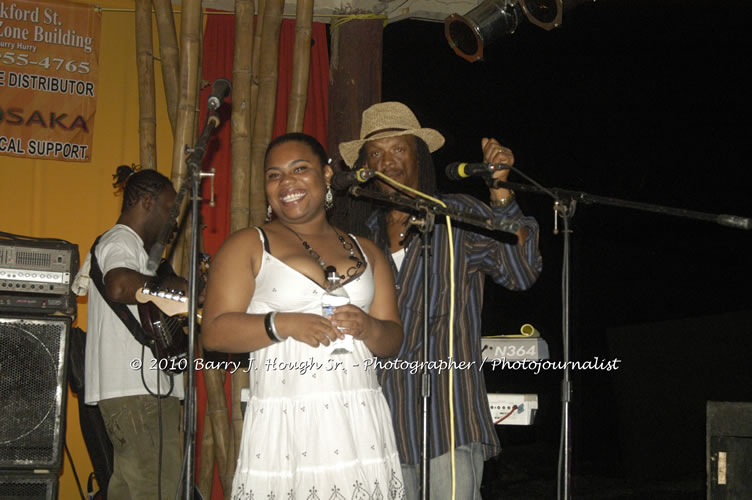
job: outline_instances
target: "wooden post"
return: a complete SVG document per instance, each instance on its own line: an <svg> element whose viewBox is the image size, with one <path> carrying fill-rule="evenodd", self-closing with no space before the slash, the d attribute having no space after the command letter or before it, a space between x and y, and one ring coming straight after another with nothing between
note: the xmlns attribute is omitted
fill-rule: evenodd
<svg viewBox="0 0 752 500"><path fill-rule="evenodd" d="M381 101L381 81L383 38L383 19L353 19L346 22L334 23L331 27L332 35L331 39L328 136L327 148L331 158L335 160L341 159L337 146L342 142L359 138L362 112L371 105ZM353 200L349 195L336 193L334 208L331 214L331 221L334 226L347 227L345 222ZM343 162L334 161L335 171L339 168L347 169Z"/></svg>
<svg viewBox="0 0 752 500"><path fill-rule="evenodd" d="M355 19L332 25L330 65L328 146L329 155L334 159L339 158L338 146L340 142L357 139L360 131L361 117L363 110L381 100L383 35L383 19Z"/></svg>

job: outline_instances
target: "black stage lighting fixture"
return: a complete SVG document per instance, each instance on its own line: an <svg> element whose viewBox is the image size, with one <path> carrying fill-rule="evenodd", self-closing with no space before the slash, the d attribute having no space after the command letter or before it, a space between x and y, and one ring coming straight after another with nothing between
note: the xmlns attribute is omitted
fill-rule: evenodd
<svg viewBox="0 0 752 500"><path fill-rule="evenodd" d="M560 25L562 20L562 13L563 9L562 0L519 0L519 3L528 20L532 23L546 30L550 30ZM567 4L572 4L570 0Z"/></svg>
<svg viewBox="0 0 752 500"><path fill-rule="evenodd" d="M464 15L454 13L445 19L445 35L450 45L457 55L471 62L483 59L483 53L485 45L489 45L502 36L513 33L516 29L522 17L522 10L516 1L500 0L483 0L481 3Z"/></svg>
<svg viewBox="0 0 752 500"><path fill-rule="evenodd" d="M489 45L502 36L514 33L520 22L526 18L532 23L546 30L550 30L561 25L563 12L585 2L594 0L484 0L464 16L455 13L445 19L445 35L449 44L459 56L471 62L483 59L484 47Z"/></svg>

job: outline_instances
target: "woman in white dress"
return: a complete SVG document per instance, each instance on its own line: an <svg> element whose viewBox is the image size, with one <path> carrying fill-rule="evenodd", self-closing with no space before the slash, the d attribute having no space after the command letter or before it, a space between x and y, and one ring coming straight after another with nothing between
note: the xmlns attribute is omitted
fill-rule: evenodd
<svg viewBox="0 0 752 500"><path fill-rule="evenodd" d="M369 241L342 233L327 222L325 205L331 201L329 183L333 173L322 146L312 137L302 134L287 134L272 141L267 149L264 168L266 195L275 219L259 228L247 228L231 235L213 258L204 307L201 339L206 350L252 353L248 366L251 396L245 412L242 441L231 497L239 499L401 499L404 494L390 413L375 374L375 358L396 355L401 344L402 332L391 271L382 253ZM321 298L329 289L325 271L334 271L351 302L336 308L328 319L322 316ZM332 351L332 343L353 340L348 348Z"/></svg>

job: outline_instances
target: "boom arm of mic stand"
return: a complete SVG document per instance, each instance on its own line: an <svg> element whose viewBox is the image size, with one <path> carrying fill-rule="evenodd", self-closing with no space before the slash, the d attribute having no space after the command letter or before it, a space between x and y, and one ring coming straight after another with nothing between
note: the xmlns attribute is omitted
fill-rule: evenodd
<svg viewBox="0 0 752 500"><path fill-rule="evenodd" d="M503 187L517 191L532 192L549 196L558 202L566 200L590 204L601 204L713 222L735 228L746 229L752 228L752 221L748 218L726 215L712 214L600 196L591 195L583 192L506 182L488 178L487 185L491 188ZM559 482L564 500L569 500L570 494L572 452L570 406L572 387L568 364L566 364L562 382L562 434L560 448ZM562 323L563 353L565 363L569 362L569 321L570 269L568 217L562 217L565 225L564 238L564 257L562 277Z"/></svg>
<svg viewBox="0 0 752 500"><path fill-rule="evenodd" d="M392 206L400 207L419 212L426 211L436 214L445 215L453 219L478 227L493 230L497 230L515 234L520 228L520 223L516 221L480 217L471 213L455 211L428 200L422 199L413 199L400 194L394 193L389 194L378 191L370 190L366 190L358 186L352 186L348 191L352 196L369 198L384 202Z"/></svg>
<svg viewBox="0 0 752 500"><path fill-rule="evenodd" d="M752 229L752 219L733 215L708 213L620 199L589 194L581 191L574 191L557 188L546 189L530 185L493 180L488 187L497 188L502 187L518 191L524 191L550 195L557 200L568 199L587 204L599 204L681 217L712 222L725 226L748 230Z"/></svg>

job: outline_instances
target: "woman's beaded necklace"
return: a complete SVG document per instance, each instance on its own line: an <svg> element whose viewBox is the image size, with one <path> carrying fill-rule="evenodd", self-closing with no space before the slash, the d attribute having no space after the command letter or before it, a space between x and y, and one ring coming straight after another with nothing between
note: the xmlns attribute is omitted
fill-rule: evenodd
<svg viewBox="0 0 752 500"><path fill-rule="evenodd" d="M343 236L333 228L340 242L345 250L349 252L349 258L355 262L352 266L349 267L344 275L338 275L342 283L346 278L355 276L363 265L363 261L354 254L353 244L345 240ZM280 224L284 227L291 231L299 239L306 250L321 267L324 273L325 281L328 276L328 271L334 270L336 274L336 266L328 266L320 256L296 231L284 224Z"/></svg>

